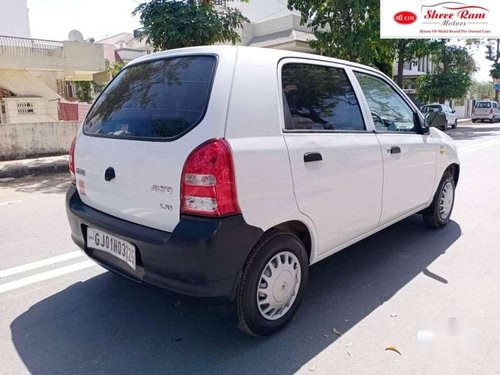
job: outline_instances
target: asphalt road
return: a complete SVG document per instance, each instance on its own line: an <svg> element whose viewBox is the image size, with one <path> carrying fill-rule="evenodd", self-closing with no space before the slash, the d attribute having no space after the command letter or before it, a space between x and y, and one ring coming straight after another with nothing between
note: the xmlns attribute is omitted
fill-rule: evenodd
<svg viewBox="0 0 500 375"><path fill-rule="evenodd" d="M211 307L178 300L178 296L153 287L133 283L105 271L86 259L71 242L65 215L64 195L69 179L66 175L26 178L0 185L0 373L5 374L82 374L95 373L118 374L152 373L173 374L285 374L297 372L307 374L492 374L500 372L500 124L460 124L458 129L448 132L457 140L462 164L452 223L440 230L425 229L420 217L415 215L311 267L309 287L298 315L285 330L270 338L256 339L239 332L234 326L231 307ZM394 347L400 354L387 348Z"/></svg>

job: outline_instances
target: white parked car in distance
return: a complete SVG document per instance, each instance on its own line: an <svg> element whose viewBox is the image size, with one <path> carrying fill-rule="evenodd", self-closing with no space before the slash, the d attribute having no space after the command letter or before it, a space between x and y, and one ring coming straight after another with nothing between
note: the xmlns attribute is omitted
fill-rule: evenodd
<svg viewBox="0 0 500 375"><path fill-rule="evenodd" d="M492 123L499 119L500 119L500 109L498 104L496 101L488 100L482 100L476 102L472 110L471 118L474 123L478 121L484 122L486 120Z"/></svg>
<svg viewBox="0 0 500 375"><path fill-rule="evenodd" d="M442 130L445 130L450 127L454 129L457 127L458 122L458 118L455 111L447 105L443 104L435 103L437 104L430 104L422 106L421 111L424 115L433 112L441 112L445 114L446 120L446 125L443 126Z"/></svg>
<svg viewBox="0 0 500 375"><path fill-rule="evenodd" d="M450 221L460 169L456 148L451 138L437 129L427 127L419 110L392 80L374 68L326 57L281 50L228 46L214 46L171 50L142 57L128 64L95 101L70 149L70 169L73 183L65 199L73 239L89 257L106 268L135 281L150 283L173 291L210 300L236 303L239 327L252 335L270 335L285 326L297 311L306 288L309 266L411 215L421 213L429 227L440 228Z"/></svg>

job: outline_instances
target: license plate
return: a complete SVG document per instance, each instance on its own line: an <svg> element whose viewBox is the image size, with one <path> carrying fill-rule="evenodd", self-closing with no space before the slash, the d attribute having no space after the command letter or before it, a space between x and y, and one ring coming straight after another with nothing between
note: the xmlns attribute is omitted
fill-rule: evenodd
<svg viewBox="0 0 500 375"><path fill-rule="evenodd" d="M87 247L103 251L125 262L134 270L136 270L136 251L135 246L128 242L107 233L88 227L87 230Z"/></svg>

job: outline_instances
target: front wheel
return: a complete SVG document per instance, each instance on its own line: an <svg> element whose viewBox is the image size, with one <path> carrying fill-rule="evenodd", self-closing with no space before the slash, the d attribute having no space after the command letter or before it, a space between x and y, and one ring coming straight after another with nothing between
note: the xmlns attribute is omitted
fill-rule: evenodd
<svg viewBox="0 0 500 375"><path fill-rule="evenodd" d="M448 171L446 171L442 178L434 197L433 201L430 207L426 209L423 218L427 226L434 228L440 228L444 226L449 222L454 205L455 191L455 183L452 174Z"/></svg>
<svg viewBox="0 0 500 375"><path fill-rule="evenodd" d="M266 336L277 332L290 322L299 307L308 279L308 258L304 245L297 236L291 233L273 230L262 237L251 252L243 268L241 282L238 290L237 299L238 327L245 332L255 336Z"/></svg>

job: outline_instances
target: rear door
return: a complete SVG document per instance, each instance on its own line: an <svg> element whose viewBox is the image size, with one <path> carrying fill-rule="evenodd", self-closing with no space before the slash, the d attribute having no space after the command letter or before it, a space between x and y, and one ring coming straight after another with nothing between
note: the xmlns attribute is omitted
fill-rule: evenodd
<svg viewBox="0 0 500 375"><path fill-rule="evenodd" d="M94 104L83 125L83 131L77 136L75 159L77 187L84 203L94 208L119 218L161 230L172 231L179 221L180 201L180 182L183 165L189 153L197 146L210 138L224 137L225 115L236 50L227 49L221 55L207 54L167 54L163 57L134 64L126 68L113 80Z"/></svg>
<svg viewBox="0 0 500 375"><path fill-rule="evenodd" d="M433 195L437 154L439 146L429 134L418 134L414 121L415 111L391 83L381 76L363 71L355 71L356 76L370 110L374 116L374 123L377 137L381 145L384 166L383 201L381 224L391 221L409 212L426 204Z"/></svg>
<svg viewBox="0 0 500 375"><path fill-rule="evenodd" d="M492 108L492 103L487 101L480 101L478 102L477 102L474 108L474 112L477 116L486 118L487 117L491 114Z"/></svg>
<svg viewBox="0 0 500 375"><path fill-rule="evenodd" d="M363 116L356 94L351 83L349 72L340 65L296 59L289 59L280 64L281 83L283 94L285 126L284 134L289 154L292 171L295 195L300 211L312 219L316 227L319 240L319 252L321 253L343 244L376 227L380 219L383 175L382 160L380 147L375 134L365 126L366 120Z"/></svg>

